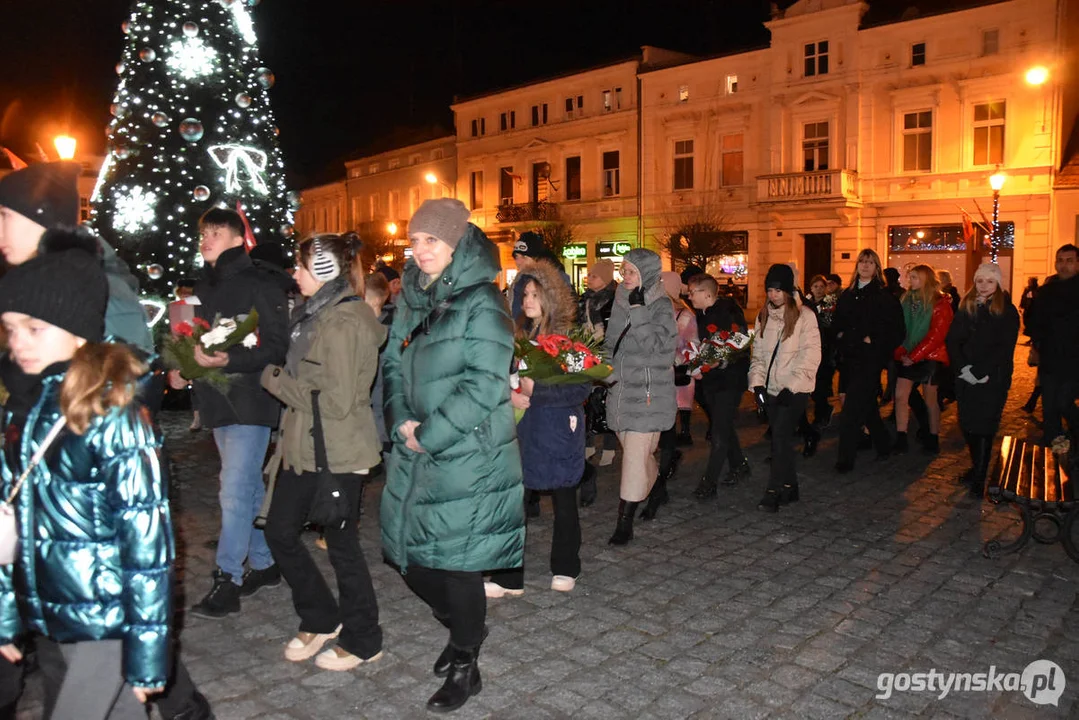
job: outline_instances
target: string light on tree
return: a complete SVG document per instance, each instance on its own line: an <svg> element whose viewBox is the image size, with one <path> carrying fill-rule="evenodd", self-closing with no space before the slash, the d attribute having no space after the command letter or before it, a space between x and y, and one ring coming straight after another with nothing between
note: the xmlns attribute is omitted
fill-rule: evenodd
<svg viewBox="0 0 1079 720"><path fill-rule="evenodd" d="M145 290L165 297L177 279L192 275L201 265L197 219L209 207L243 208L258 242L292 243L288 236L293 220L269 93L275 79L258 54L256 28L251 9L256 3L233 0L131 0L131 13L123 24L123 50L116 68L119 76L113 104L115 111L107 129L108 151L92 200L92 225L136 271Z"/></svg>

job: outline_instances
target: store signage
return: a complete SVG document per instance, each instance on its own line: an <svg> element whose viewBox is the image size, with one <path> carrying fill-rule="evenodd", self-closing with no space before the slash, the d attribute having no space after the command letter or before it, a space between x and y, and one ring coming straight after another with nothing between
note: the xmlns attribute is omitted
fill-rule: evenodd
<svg viewBox="0 0 1079 720"><path fill-rule="evenodd" d="M630 242L622 241L614 241L610 242L601 242L597 243L597 258L620 258L627 254L634 247Z"/></svg>
<svg viewBox="0 0 1079 720"><path fill-rule="evenodd" d="M562 251L562 257L565 259L583 259L587 258L587 246L583 244L571 244L564 247Z"/></svg>

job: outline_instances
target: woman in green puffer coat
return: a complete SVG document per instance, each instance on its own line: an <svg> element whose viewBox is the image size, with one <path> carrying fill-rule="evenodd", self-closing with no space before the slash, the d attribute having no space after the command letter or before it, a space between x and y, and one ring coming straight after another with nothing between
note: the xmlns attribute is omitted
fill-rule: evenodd
<svg viewBox="0 0 1079 720"><path fill-rule="evenodd" d="M469 210L457 199L427 200L411 219L408 230L414 256L404 270L401 295L384 356L384 408L393 448L387 460L387 479L381 503L382 545L387 561L399 568L410 588L431 607L436 618L450 630L450 641L434 665L435 676L447 676L444 685L428 701L428 709L445 712L457 709L481 689L476 657L484 636L486 607L482 571L522 566L524 531L522 468L508 386L514 346L513 326L503 298L492 282L501 270L496 248L477 227L468 223Z"/></svg>

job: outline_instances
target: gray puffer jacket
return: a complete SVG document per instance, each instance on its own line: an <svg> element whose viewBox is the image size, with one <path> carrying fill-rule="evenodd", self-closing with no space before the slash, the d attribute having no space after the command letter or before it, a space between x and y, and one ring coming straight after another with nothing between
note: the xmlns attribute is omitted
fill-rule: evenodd
<svg viewBox="0 0 1079 720"><path fill-rule="evenodd" d="M649 250L635 249L625 255L625 261L634 265L640 273L645 305L630 306L629 292L623 284L618 287L605 338L605 349L614 371L608 382L616 382L607 394L607 422L612 431L663 432L674 425L677 408L673 369L677 340L677 327L671 303L660 281L661 266L659 256ZM618 344L628 323L629 328Z"/></svg>

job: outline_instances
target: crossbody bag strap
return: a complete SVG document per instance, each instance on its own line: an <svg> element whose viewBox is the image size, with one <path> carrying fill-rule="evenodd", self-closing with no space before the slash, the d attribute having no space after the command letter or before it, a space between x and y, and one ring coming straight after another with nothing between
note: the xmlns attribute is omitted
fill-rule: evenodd
<svg viewBox="0 0 1079 720"><path fill-rule="evenodd" d="M465 298L474 288L479 286L475 286L467 288L455 297L447 298L439 303L420 323L415 326L402 342L401 349L403 350L408 347L417 335L429 333L430 329L445 313L451 305L452 300L460 301Z"/></svg>
<svg viewBox="0 0 1079 720"><path fill-rule="evenodd" d="M765 385L764 385L766 393L770 380L770 375L777 356L778 350L781 343L781 335L777 340L777 342L774 348L766 375Z"/></svg>
<svg viewBox="0 0 1079 720"><path fill-rule="evenodd" d="M29 464L23 472L13 487L9 495L5 501L6 504L11 505L16 497L22 486L32 471L42 460L50 447L62 431L66 423L66 417L62 415L51 428L46 437L33 455Z"/></svg>
<svg viewBox="0 0 1079 720"><path fill-rule="evenodd" d="M312 402L313 424L312 430L314 445L316 471L320 471L328 469L328 460L320 414L319 397L321 391L316 389L311 391Z"/></svg>
<svg viewBox="0 0 1079 720"><path fill-rule="evenodd" d="M624 328L617 339L614 349L611 355L612 361L619 349L623 340L631 327L631 323L627 322L626 326Z"/></svg>

